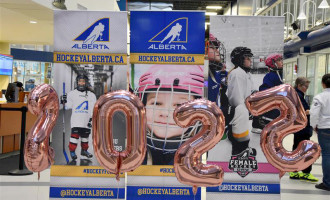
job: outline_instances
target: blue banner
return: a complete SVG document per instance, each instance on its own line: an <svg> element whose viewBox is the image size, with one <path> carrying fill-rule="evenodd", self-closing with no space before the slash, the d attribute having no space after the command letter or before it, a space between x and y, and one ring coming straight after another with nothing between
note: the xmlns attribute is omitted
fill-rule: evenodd
<svg viewBox="0 0 330 200"><path fill-rule="evenodd" d="M195 200L201 199L201 190L199 187L197 192L195 198L192 189L192 187L156 187L134 186L127 186L127 199L150 200L163 200L167 199L176 200L188 200L197 199Z"/></svg>
<svg viewBox="0 0 330 200"><path fill-rule="evenodd" d="M124 199L125 197L125 188L86 188L66 187L50 187L50 198L72 198L76 199L79 198L83 198L94 199L92 198L101 199L115 199L119 198L120 199ZM117 196L118 193L118 198Z"/></svg>
<svg viewBox="0 0 330 200"><path fill-rule="evenodd" d="M130 20L131 24L131 36L130 53L145 53L190 54L205 54L205 44L204 40L205 36L205 12L169 12L163 11L159 12L153 11L131 11L131 15Z"/></svg>
<svg viewBox="0 0 330 200"><path fill-rule="evenodd" d="M270 184L250 183L227 183L223 182L221 186L215 187L207 187L206 191L209 192L217 192L236 193L256 193L275 194L280 194L280 184Z"/></svg>

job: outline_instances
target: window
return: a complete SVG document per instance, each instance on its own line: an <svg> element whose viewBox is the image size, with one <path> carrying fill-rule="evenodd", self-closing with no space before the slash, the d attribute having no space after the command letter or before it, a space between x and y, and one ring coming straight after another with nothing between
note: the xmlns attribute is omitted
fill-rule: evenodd
<svg viewBox="0 0 330 200"><path fill-rule="evenodd" d="M314 77L315 61L315 56L310 56L308 57L307 66L307 76L308 78L312 78Z"/></svg>
<svg viewBox="0 0 330 200"><path fill-rule="evenodd" d="M323 89L321 83L322 77L326 72L326 55L320 55L318 59L317 73L316 80L315 85L316 83L316 94L321 93Z"/></svg>
<svg viewBox="0 0 330 200"><path fill-rule="evenodd" d="M328 60L327 65L327 73L330 73L330 54L327 54L327 59L328 57L327 62Z"/></svg>

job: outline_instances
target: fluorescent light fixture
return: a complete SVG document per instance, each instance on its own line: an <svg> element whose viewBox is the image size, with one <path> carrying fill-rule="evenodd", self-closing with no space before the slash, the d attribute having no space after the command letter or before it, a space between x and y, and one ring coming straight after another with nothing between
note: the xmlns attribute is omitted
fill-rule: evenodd
<svg viewBox="0 0 330 200"><path fill-rule="evenodd" d="M32 24L36 24L38 22L34 21L31 20L30 23Z"/></svg>
<svg viewBox="0 0 330 200"><path fill-rule="evenodd" d="M222 9L222 6L206 6L206 9L214 9L219 10L217 9Z"/></svg>
<svg viewBox="0 0 330 200"><path fill-rule="evenodd" d="M307 18L304 12L305 11L301 11L298 17L297 18L297 19L302 20L306 19Z"/></svg>
<svg viewBox="0 0 330 200"><path fill-rule="evenodd" d="M322 1L318 7L319 8L329 8L330 7L327 1L328 0L322 0Z"/></svg>
<svg viewBox="0 0 330 200"><path fill-rule="evenodd" d="M217 15L217 13L215 12L205 12L205 15L212 16Z"/></svg>

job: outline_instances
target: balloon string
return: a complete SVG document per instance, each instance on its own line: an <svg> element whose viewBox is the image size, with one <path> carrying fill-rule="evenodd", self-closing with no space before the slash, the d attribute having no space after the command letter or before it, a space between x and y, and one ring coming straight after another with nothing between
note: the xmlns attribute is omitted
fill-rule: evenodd
<svg viewBox="0 0 330 200"><path fill-rule="evenodd" d="M119 199L119 181L117 181L117 199Z"/></svg>
<svg viewBox="0 0 330 200"><path fill-rule="evenodd" d="M38 181L40 181L40 172L38 172Z"/></svg>

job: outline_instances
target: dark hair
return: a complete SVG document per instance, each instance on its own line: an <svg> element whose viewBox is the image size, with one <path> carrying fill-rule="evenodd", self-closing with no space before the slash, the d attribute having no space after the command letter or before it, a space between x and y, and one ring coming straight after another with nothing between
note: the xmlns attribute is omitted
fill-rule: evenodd
<svg viewBox="0 0 330 200"><path fill-rule="evenodd" d="M328 73L329 74L325 74L322 78L322 83L325 84L326 88L330 88L330 74Z"/></svg>
<svg viewBox="0 0 330 200"><path fill-rule="evenodd" d="M23 87L23 83L22 83L18 81L13 82L15 83L17 87Z"/></svg>

